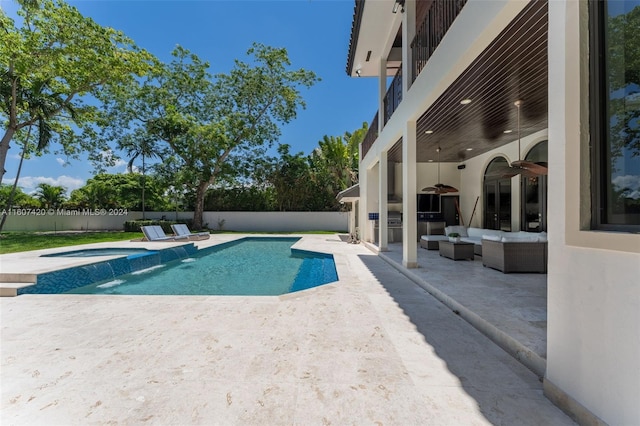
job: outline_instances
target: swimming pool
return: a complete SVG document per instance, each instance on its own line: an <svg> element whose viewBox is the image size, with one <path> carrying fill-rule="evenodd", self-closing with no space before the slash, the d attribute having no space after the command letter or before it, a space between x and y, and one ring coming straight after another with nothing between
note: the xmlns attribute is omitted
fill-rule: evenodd
<svg viewBox="0 0 640 426"><path fill-rule="evenodd" d="M250 237L191 252L187 256L166 262L150 264L145 268L107 278L60 292L71 294L156 295L279 295L314 287L338 280L333 255L290 248L300 238L264 237Z"/></svg>

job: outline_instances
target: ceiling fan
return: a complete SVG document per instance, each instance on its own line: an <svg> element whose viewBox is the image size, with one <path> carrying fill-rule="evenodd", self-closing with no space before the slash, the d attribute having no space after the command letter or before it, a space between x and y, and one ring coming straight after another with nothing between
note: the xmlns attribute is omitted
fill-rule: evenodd
<svg viewBox="0 0 640 426"><path fill-rule="evenodd" d="M439 147L437 148L438 158L438 183L433 186L426 187L421 190L424 192L428 192L438 194L458 192L458 189L449 185L444 184L440 183L440 152L441 148Z"/></svg>
<svg viewBox="0 0 640 426"><path fill-rule="evenodd" d="M511 162L510 166L499 169L493 172L488 173L486 177L510 178L519 174L528 177L533 177L548 174L548 164L545 162L533 162L520 159L521 152L520 141L521 137L520 120L520 108L522 104L522 100L518 100L513 103L517 108L518 141L518 160Z"/></svg>

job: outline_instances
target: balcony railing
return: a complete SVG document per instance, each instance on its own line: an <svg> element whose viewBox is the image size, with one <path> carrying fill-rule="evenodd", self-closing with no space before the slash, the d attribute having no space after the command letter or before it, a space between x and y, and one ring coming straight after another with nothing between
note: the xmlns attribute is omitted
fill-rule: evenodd
<svg viewBox="0 0 640 426"><path fill-rule="evenodd" d="M384 124L386 124L402 101L402 68L399 68L386 93L384 100L384 108L385 112L384 117Z"/></svg>
<svg viewBox="0 0 640 426"><path fill-rule="evenodd" d="M443 1L435 0L421 25L417 28L416 35L411 45L413 64L412 82L415 80L422 70L448 30L468 0L451 0Z"/></svg>
<svg viewBox="0 0 640 426"><path fill-rule="evenodd" d="M468 0L434 0L423 21L418 28L416 34L410 46L413 60L412 83L416 79L464 6ZM386 93L384 100L384 107L382 119L385 126L402 101L402 68L400 68L394 77ZM361 145L362 159L373 145L378 136L378 127L379 113L376 114Z"/></svg>
<svg viewBox="0 0 640 426"><path fill-rule="evenodd" d="M361 158L364 158L369 149L371 148L378 136L378 113L376 113L374 117L362 142L361 143Z"/></svg>

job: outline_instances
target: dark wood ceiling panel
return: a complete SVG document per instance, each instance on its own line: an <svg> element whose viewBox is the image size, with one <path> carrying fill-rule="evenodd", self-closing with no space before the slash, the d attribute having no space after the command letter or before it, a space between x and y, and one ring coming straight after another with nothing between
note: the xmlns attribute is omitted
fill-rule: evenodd
<svg viewBox="0 0 640 426"><path fill-rule="evenodd" d="M444 162L458 162L484 153L511 142L517 138L517 110L513 102L521 99L521 133L523 137L547 127L548 78L547 55L548 14L547 1L533 0L494 41L417 121L417 162L424 162L437 159L436 147L441 147L440 159ZM390 161L401 162L401 144L396 144L389 152ZM467 98L473 101L467 105L461 105L460 101ZM504 130L513 130L511 134L504 134ZM424 134L428 130L433 130L433 134Z"/></svg>

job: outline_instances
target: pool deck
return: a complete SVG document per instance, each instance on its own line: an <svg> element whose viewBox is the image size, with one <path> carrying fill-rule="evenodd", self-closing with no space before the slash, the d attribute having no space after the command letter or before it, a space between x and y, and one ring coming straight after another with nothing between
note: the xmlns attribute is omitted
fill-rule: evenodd
<svg viewBox="0 0 640 426"><path fill-rule="evenodd" d="M294 247L334 254L339 282L278 297L200 296L25 295L0 298L0 423L4 425L41 424L201 424L312 425L374 424L397 425L574 424L543 395L540 377L477 330L492 327L544 359L546 313L537 295L546 291L546 275L504 274L481 267L481 261L453 261L419 248L419 268L406 271L397 264L402 246L393 246L379 257L363 244L347 244L337 235L305 235ZM48 267L43 261L88 263L97 259L39 258L32 254L0 255L0 272L33 273ZM240 235L222 234L194 244L201 247L236 239ZM126 243L103 243L108 247L158 247L177 243ZM474 315L480 318L473 328Z"/></svg>

